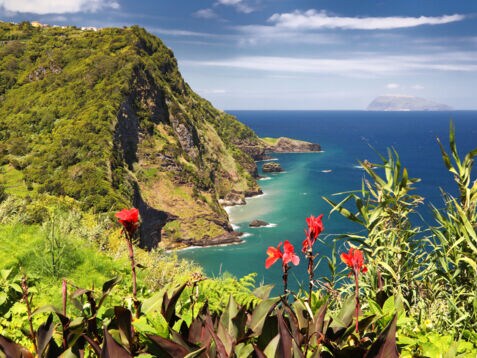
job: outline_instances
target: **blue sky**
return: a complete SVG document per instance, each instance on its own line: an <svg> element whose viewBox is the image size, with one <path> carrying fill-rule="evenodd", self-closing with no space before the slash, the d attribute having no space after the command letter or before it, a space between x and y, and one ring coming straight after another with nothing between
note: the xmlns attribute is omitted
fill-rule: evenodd
<svg viewBox="0 0 477 358"><path fill-rule="evenodd" d="M457 109L477 109L477 1L471 0L293 0L149 0L145 1L123 0L0 0L0 20L7 21L37 20L49 24L106 27L138 24L161 38L175 53L183 76L193 89L221 109L363 109L376 96L386 94L414 95L450 105Z"/></svg>

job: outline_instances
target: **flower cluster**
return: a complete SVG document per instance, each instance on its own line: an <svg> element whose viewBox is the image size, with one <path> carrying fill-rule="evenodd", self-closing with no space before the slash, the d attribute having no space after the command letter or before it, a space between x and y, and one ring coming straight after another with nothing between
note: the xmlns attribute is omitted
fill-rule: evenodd
<svg viewBox="0 0 477 358"><path fill-rule="evenodd" d="M323 214L316 217L312 215L305 220L309 229L305 229L305 233L306 237L302 244L302 251L305 255L308 261L309 289L308 302L311 306L311 297L313 288L315 283L314 278L314 260L316 255L313 254L313 247L318 237L324 229L322 220ZM282 260L282 266L284 289L284 294L287 295L287 285L288 271L290 268L289 264L291 263L296 266L299 264L300 259L295 253L293 245L289 241L285 241L283 245L283 252L280 248L282 245L281 241L277 247L268 247L267 252L268 257L265 262L265 268L270 268L274 263L280 259ZM348 252L340 255L341 259L351 270L349 275L353 274L355 281L355 297L356 303L355 307L356 325L356 332L358 332L358 323L360 306L359 295L359 286L358 277L360 273L364 273L368 270L364 262L364 257L361 250L351 247Z"/></svg>

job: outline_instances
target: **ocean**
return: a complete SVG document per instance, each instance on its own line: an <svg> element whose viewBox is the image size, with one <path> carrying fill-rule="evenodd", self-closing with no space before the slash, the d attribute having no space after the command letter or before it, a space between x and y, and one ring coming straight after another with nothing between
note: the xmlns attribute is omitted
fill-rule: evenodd
<svg viewBox="0 0 477 358"><path fill-rule="evenodd" d="M394 148L398 152L403 166L407 168L410 177L422 178L421 182L416 184L415 193L425 197L425 204L419 209L424 221L431 224L430 203L442 207L439 187L456 194L453 178L444 165L436 138L439 137L444 144L448 145L449 125L451 120L455 123L457 144L461 157L477 146L477 111L426 112L313 111L228 111L250 127L261 137L276 137L285 136L322 144L323 153L272 154L273 158L279 161L285 172L276 174L260 173L265 178L259 181L264 194L247 200L247 205L228 208L229 216L236 230L244 232L245 243L237 245L184 250L179 252L179 256L198 262L211 277L227 272L238 277L253 272L257 273L257 283L274 283L281 290L281 269L278 263L266 270L264 266L267 248L287 239L300 251L306 225L305 217L324 214L324 231L321 236L330 246L335 237L341 233L355 231L359 229L336 213L330 214L331 207L323 200L323 196L332 198L332 194L360 189L364 173L357 163L365 159L380 164L378 152L386 156L386 148ZM306 266L304 256L300 254L303 263L289 271L291 287L295 289L306 279ZM331 255L330 247L319 243L314 249L320 256ZM248 224L255 219L260 219L270 223L269 227L249 228ZM317 276L328 274L324 261L315 272ZM346 249L340 241L337 255ZM477 179L474 171L472 180Z"/></svg>

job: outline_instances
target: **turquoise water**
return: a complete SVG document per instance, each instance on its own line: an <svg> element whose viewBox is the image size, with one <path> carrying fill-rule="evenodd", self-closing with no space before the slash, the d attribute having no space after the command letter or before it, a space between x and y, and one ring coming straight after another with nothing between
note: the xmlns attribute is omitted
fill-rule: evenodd
<svg viewBox="0 0 477 358"><path fill-rule="evenodd" d="M412 177L421 177L417 192L436 205L440 205L439 187L451 188L453 181L443 165L436 136L447 144L449 121L452 117L456 125L457 142L461 154L477 146L477 111L441 112L385 112L339 111L232 111L232 113L262 136L286 136L321 143L324 151L320 153L290 154L274 154L286 173L262 174L267 177L259 182L265 195L247 199L247 205L228 208L229 215L237 230L245 233L244 244L230 246L184 250L178 254L182 257L191 259L201 264L209 275L216 275L227 271L239 277L256 271L258 282L281 283L281 273L278 263L267 271L264 266L268 246L276 246L280 241L289 240L299 252L304 236L305 218L311 215L325 214L324 219L326 241L331 243L333 235L358 229L337 214L329 215L330 207L322 200L322 196L330 197L334 193L352 190L360 188L363 172L357 165L357 161L367 159L378 163L378 157L370 146L383 153L390 145L399 152L402 161ZM292 286L296 287L306 276L306 265L300 265L290 271ZM249 228L248 224L254 219L261 219L271 223L270 227ZM317 248L321 255L328 255L331 249L322 245ZM422 209L423 218L430 220L429 208L426 204ZM326 274L326 266L319 267L318 274Z"/></svg>

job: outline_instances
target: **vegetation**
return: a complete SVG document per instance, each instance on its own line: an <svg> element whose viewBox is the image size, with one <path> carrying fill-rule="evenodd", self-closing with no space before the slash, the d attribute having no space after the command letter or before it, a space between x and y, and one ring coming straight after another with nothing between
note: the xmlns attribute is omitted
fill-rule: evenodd
<svg viewBox="0 0 477 358"><path fill-rule="evenodd" d="M7 195L17 198L26 198L41 211L50 210L51 197L68 197L78 202L82 210L100 213L113 211L133 203L143 211L140 199L164 212L163 216L177 219L177 232L180 236L195 239L218 236L227 232L227 216L217 201L232 190L244 192L259 188L252 176L256 168L252 159L240 149L243 141L250 145L261 145L254 132L231 116L217 110L193 92L181 77L173 54L159 39L138 27L102 29L98 31L82 31L76 28L34 28L27 22L17 25L0 22L0 164L3 172L0 176L0 201L4 201ZM149 242L140 241L142 246L152 248L161 240L167 246L177 246L172 237L166 235ZM41 222L45 218L38 214L34 222Z"/></svg>
<svg viewBox="0 0 477 358"><path fill-rule="evenodd" d="M321 215L306 219L308 227L302 247L310 282L309 291L290 292L287 287L288 271L294 266L300 266L300 257L291 243L268 248L265 264L268 269L279 261L283 275L284 290L282 296L270 298L271 285L255 287L254 274L238 280L228 277L211 280L198 271L163 283L152 292L146 289L144 278L134 273L143 266L140 252L132 248L139 223L137 209L123 210L116 215L123 226L122 241L129 249L131 284L121 287L117 278L106 281L100 290L78 288L71 280L55 281L58 286L56 297L47 297L50 304L40 307L31 294L40 291L42 282L13 268L0 271L3 282L0 303L4 317L1 322L0 349L7 355L29 356L33 352L42 357L63 355L117 357L143 356L180 357L399 357L474 357L477 353L475 319L475 284L477 272L474 260L476 184L470 181L475 149L462 160L458 155L451 126L450 155L442 148L444 163L455 177L459 191L459 199L442 192L447 204L443 210L434 209L438 225L427 229L418 228L409 218L423 199L408 192L417 180L409 179L395 151L383 158L384 177L379 176L374 165L365 168L368 174L360 191L350 194L338 204L326 199L336 211L367 228L365 234L344 234L349 250L340 256L347 268L343 270L333 257L315 262L316 252L324 241L319 236L324 230ZM315 279L314 270L323 262L329 263L333 277ZM65 244L49 239L55 235L51 225L46 227L46 241L53 250L63 250ZM61 216L55 216L55 224L65 232ZM43 266L62 265L52 257ZM50 268L49 273L36 272L56 280ZM125 261L113 263L126 268ZM129 277L124 270L118 274Z"/></svg>
<svg viewBox="0 0 477 358"><path fill-rule="evenodd" d="M0 223L0 356L77 357L215 357L473 357L477 356L477 181L471 179L477 149L460 158L451 125L448 151L441 145L443 162L457 183L457 196L443 190L444 208L433 207L435 222L430 228L418 223L418 209L425 199L412 192L418 179L411 178L392 149L380 164L362 165L367 175L360 190L345 194L341 200L325 199L335 211L362 226L361 232L342 234L348 252L318 258L324 229L321 215L308 218L301 256L289 241L268 248L267 269L279 262L283 277L283 295L270 297L271 285L256 286L254 273L240 279L225 275L215 280L204 276L201 270L157 248L146 252L140 248L139 228L147 227L148 208L156 208L171 219L160 227L168 240L222 234L228 221L217 200L231 190L253 190L253 160L239 148L260 143L252 131L194 94L180 76L172 53L156 38L137 27L89 32L71 28L35 29L27 23L16 25L0 23ZM291 292L288 288L288 271L306 267L309 280L302 290ZM123 228L120 233L111 213L135 200L141 208L125 209L115 214ZM331 277L315 277L315 270L324 263L330 267Z"/></svg>

